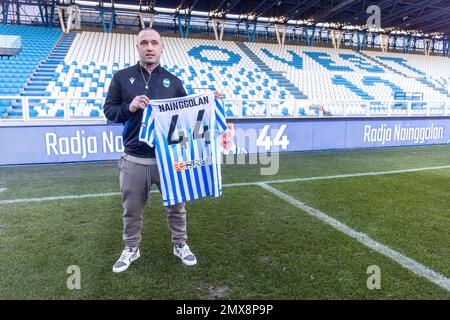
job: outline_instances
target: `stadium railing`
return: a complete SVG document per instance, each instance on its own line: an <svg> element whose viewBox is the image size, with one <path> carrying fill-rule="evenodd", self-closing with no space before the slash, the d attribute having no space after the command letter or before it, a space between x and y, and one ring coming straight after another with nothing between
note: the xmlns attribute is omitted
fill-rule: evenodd
<svg viewBox="0 0 450 320"><path fill-rule="evenodd" d="M320 118L357 117L436 116L450 116L450 101L433 101L399 100L384 101L380 100L354 101L322 101L300 100L260 100L222 99L222 103L227 118L234 119L294 118ZM0 96L0 125L29 125L65 123L63 124L106 123L106 119L103 113L103 106L104 98L74 97L57 98L38 96ZM13 112L9 111L13 102Z"/></svg>

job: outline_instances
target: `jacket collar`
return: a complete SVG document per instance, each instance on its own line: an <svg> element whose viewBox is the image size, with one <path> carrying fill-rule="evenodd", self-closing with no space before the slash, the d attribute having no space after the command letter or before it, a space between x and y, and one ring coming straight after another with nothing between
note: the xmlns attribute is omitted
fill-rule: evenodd
<svg viewBox="0 0 450 320"><path fill-rule="evenodd" d="M136 65L136 68L139 73L140 71L141 70L142 70L148 74L150 74L140 63L140 61L138 61ZM161 65L159 64L153 69L152 73L158 72L161 67Z"/></svg>

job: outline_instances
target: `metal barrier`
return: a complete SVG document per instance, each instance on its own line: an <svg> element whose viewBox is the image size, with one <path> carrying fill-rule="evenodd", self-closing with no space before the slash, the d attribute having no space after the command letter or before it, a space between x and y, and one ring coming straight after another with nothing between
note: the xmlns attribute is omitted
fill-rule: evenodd
<svg viewBox="0 0 450 320"><path fill-rule="evenodd" d="M360 117L431 116L450 116L450 101L419 101L415 100L407 101L402 100L382 101L371 100L367 101L322 101L300 100L260 100L222 99L221 102L224 107L227 118L236 119L281 118L315 118ZM86 123L94 123L99 124L107 122L103 112L104 98L57 98L38 96L0 96L0 125L27 125L55 123L71 124Z"/></svg>

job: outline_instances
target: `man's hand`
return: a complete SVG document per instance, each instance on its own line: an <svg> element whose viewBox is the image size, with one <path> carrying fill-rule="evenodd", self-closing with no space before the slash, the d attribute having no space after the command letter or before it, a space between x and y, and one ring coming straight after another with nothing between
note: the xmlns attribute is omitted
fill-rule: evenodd
<svg viewBox="0 0 450 320"><path fill-rule="evenodd" d="M133 113L140 109L145 109L148 105L150 100L147 96L143 95L139 95L141 96L136 96L132 101L129 107L130 112Z"/></svg>
<svg viewBox="0 0 450 320"><path fill-rule="evenodd" d="M216 99L222 99L223 97L222 93L220 91L216 90L215 89L214 94Z"/></svg>

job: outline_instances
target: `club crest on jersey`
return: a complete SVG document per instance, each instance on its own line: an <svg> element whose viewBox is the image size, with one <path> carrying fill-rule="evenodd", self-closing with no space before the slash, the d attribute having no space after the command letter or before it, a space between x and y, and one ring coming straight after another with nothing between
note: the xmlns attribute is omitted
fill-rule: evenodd
<svg viewBox="0 0 450 320"><path fill-rule="evenodd" d="M163 83L164 87L169 88L170 86L170 80L167 78L166 77L163 81Z"/></svg>
<svg viewBox="0 0 450 320"><path fill-rule="evenodd" d="M130 83L133 84L135 80L135 78L129 78Z"/></svg>

